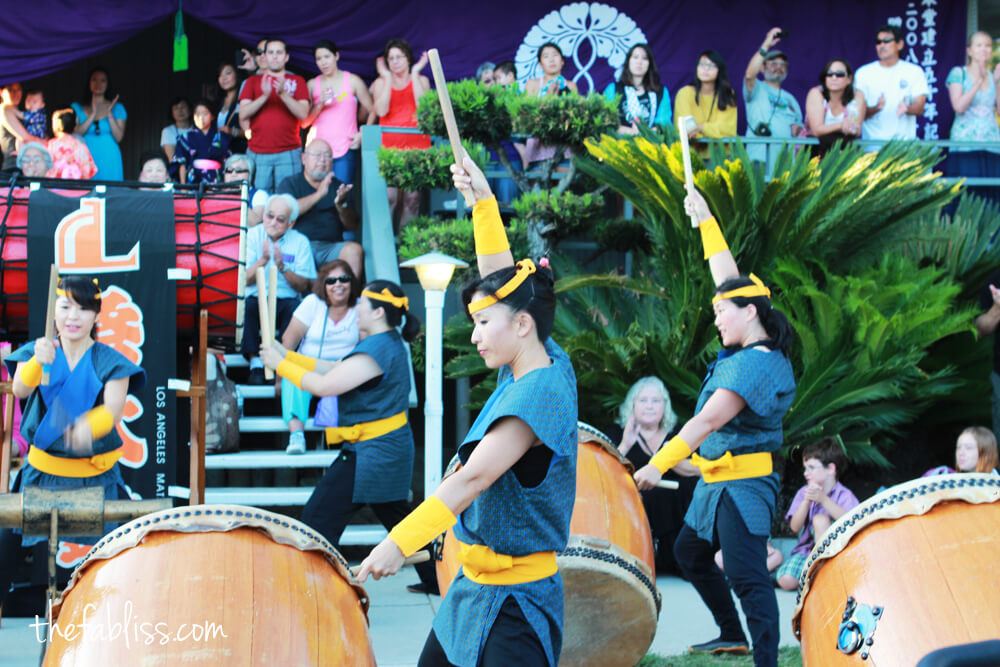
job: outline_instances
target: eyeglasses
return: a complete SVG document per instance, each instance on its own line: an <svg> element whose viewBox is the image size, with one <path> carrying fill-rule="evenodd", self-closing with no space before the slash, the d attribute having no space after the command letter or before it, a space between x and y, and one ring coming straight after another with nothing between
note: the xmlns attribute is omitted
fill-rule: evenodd
<svg viewBox="0 0 1000 667"><path fill-rule="evenodd" d="M876 38L876 45L886 44L897 41L894 37L890 37L886 38Z"/></svg>
<svg viewBox="0 0 1000 667"><path fill-rule="evenodd" d="M223 172L227 174L242 173L249 173L249 169L245 168L226 168Z"/></svg>
<svg viewBox="0 0 1000 667"><path fill-rule="evenodd" d="M709 69L718 69L718 66L714 62L708 61L700 61L697 66L698 68Z"/></svg>
<svg viewBox="0 0 1000 667"><path fill-rule="evenodd" d="M266 51L265 49L257 48L255 51L256 55L260 56L265 55Z"/></svg>
<svg viewBox="0 0 1000 667"><path fill-rule="evenodd" d="M99 120L95 120L92 125L94 129L94 134L96 135L100 135L101 133L100 126L100 122Z"/></svg>
<svg viewBox="0 0 1000 667"><path fill-rule="evenodd" d="M44 157L38 155L30 156L26 155L22 157L22 163L30 163L32 164L37 163L41 163L45 161Z"/></svg>
<svg viewBox="0 0 1000 667"><path fill-rule="evenodd" d="M338 283L345 284L349 284L352 280L351 276L345 275L338 276L329 276L324 280L324 284L328 286L334 285Z"/></svg>
<svg viewBox="0 0 1000 667"><path fill-rule="evenodd" d="M826 74L827 77L842 78L846 78L848 75L846 71L827 71Z"/></svg>
<svg viewBox="0 0 1000 667"><path fill-rule="evenodd" d="M325 161L332 161L332 153L319 153L306 151L305 154L318 160Z"/></svg>

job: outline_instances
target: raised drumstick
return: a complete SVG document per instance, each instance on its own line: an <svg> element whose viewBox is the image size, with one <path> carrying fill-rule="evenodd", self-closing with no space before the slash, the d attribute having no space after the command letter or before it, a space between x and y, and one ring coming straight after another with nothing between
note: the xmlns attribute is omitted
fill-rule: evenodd
<svg viewBox="0 0 1000 667"><path fill-rule="evenodd" d="M693 116L683 116L678 119L678 127L682 148L683 161L685 176L685 183L687 191L693 191L694 187L693 180L693 174L689 141L688 130L689 126L694 120ZM692 226L697 226L693 222Z"/></svg>
<svg viewBox="0 0 1000 667"><path fill-rule="evenodd" d="M46 316L45 331L45 338L52 339L55 334L55 313L59 275L57 266L53 263L50 267L50 276ZM47 386L49 382L50 365L44 365L41 384Z"/></svg>
<svg viewBox="0 0 1000 667"><path fill-rule="evenodd" d="M276 335L277 326L276 317L277 285L278 275L277 264L271 263L268 267L268 305L270 318L269 320L272 344ZM273 247L271 251L278 251L278 247Z"/></svg>
<svg viewBox="0 0 1000 667"><path fill-rule="evenodd" d="M456 164L462 166L463 152L460 137L440 59L438 49L430 49L428 52L434 80L450 144L452 149ZM471 190L463 190L463 194L466 206L471 208L476 204Z"/></svg>
<svg viewBox="0 0 1000 667"><path fill-rule="evenodd" d="M265 272L263 267L256 268L256 282L258 289L258 302L260 326L262 342L261 343L262 347L270 347L274 341L274 336L272 326L272 318L269 311L268 285L265 280ZM267 380L274 380L273 370L265 366L264 373Z"/></svg>
<svg viewBox="0 0 1000 667"><path fill-rule="evenodd" d="M416 552L404 560L404 565L411 565L428 561L430 560L430 553L426 550L422 550ZM356 577L359 573L361 569L361 565L350 568L351 574Z"/></svg>
<svg viewBox="0 0 1000 667"><path fill-rule="evenodd" d="M673 489L675 490L679 488L679 483L675 481L669 480L661 480L655 485L659 488Z"/></svg>

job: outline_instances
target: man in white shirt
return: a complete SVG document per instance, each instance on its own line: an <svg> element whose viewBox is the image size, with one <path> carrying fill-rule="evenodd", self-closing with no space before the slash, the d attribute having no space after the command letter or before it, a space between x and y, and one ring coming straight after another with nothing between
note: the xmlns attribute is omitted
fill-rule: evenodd
<svg viewBox="0 0 1000 667"><path fill-rule="evenodd" d="M863 92L867 108L862 129L862 138L867 140L916 139L916 117L923 114L929 90L923 71L920 67L900 59L900 54L904 47L902 31L896 26L886 25L878 30L876 42L878 60L860 67L855 76L855 86Z"/></svg>

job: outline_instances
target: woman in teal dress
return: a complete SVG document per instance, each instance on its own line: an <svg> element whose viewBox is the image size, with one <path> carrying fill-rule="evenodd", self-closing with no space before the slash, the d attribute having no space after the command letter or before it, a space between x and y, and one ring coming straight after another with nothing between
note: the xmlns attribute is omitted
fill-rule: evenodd
<svg viewBox="0 0 1000 667"><path fill-rule="evenodd" d="M111 87L107 71L99 67L91 71L86 89L80 102L75 102L71 105L77 116L76 134L82 136L97 166L97 171L94 178L101 180L123 180L122 154L119 145L124 137L127 115L124 106L118 102L118 96Z"/></svg>

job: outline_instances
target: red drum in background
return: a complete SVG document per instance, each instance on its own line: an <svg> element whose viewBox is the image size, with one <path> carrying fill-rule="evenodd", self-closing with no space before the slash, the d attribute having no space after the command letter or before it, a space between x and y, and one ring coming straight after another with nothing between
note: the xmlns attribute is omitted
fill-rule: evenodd
<svg viewBox="0 0 1000 667"><path fill-rule="evenodd" d="M209 335L240 339L244 316L245 260L245 215L242 196L231 186L207 186L200 190L179 188L174 191L177 268L190 271L190 279L176 279L178 320L178 330L191 333L196 329L197 313L202 309L209 311ZM0 188L0 330L25 334L28 330L28 277L27 250L28 188ZM81 190L53 190L64 196L81 196L88 193Z"/></svg>

